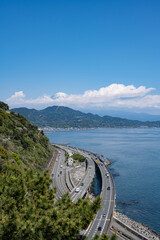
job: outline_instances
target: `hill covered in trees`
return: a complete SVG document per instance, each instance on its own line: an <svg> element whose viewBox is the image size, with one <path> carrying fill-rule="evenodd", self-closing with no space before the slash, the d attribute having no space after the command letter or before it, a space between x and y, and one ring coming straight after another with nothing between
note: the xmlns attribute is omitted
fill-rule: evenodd
<svg viewBox="0 0 160 240"><path fill-rule="evenodd" d="M48 139L44 134L43 131L39 131L37 127L33 125L21 115L13 112L9 110L8 105L0 101L0 160L1 166L4 159L12 159L19 158L23 162L24 166L33 168L41 171L49 160L53 152L53 148L50 143Z"/></svg>
<svg viewBox="0 0 160 240"><path fill-rule="evenodd" d="M77 203L72 202L68 194L64 195L61 199L55 201L55 197L56 189L52 189L51 186L52 181L47 171L42 171L45 165L53 151L52 147L43 132L38 130L36 126L31 125L24 117L9 110L8 105L0 101L0 239L5 240L20 240L24 239L29 240L53 240L51 239L60 240L85 239L85 236L79 236L80 230L85 229L94 218L97 211L100 207L101 200L99 196L91 203L89 199L79 199ZM95 235L94 240L104 240L110 239L104 234L100 236ZM111 239L117 239L114 235Z"/></svg>
<svg viewBox="0 0 160 240"><path fill-rule="evenodd" d="M59 106L51 106L53 107L48 107L42 110L31 109L25 108L16 108L12 109L17 113L21 114L25 117L32 123L40 127L66 128L71 128L69 127L78 128L129 128L150 127L160 127L160 121L148 121L144 122L136 120L130 120L122 118L107 116L99 117L101 116L89 113L87 114L67 107Z"/></svg>
<svg viewBox="0 0 160 240"><path fill-rule="evenodd" d="M96 198L94 202L90 203L89 199L84 200L80 199L77 203L72 203L72 202L68 194L64 195L59 201L55 201L55 189L50 188L50 186L52 181L46 171L43 175L31 168L24 169L22 162L18 158L11 161L5 161L3 168L0 172L0 209L1 207L0 216L0 239L5 240L9 239L16 240L35 240L39 239L44 240L66 240L79 239L79 231L82 229L86 229L89 224L94 218L96 212L100 205L100 197Z"/></svg>

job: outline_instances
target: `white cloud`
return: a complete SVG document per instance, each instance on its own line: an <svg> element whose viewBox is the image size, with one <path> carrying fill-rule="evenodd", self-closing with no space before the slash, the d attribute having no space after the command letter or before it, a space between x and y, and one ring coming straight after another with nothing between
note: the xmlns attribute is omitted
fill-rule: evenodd
<svg viewBox="0 0 160 240"><path fill-rule="evenodd" d="M47 106L56 105L62 105L79 109L99 108L106 109L110 108L141 109L152 108L160 110L160 95L154 95L148 94L155 89L151 88L146 88L145 86L141 86L137 88L133 85L126 86L122 84L112 84L108 86L101 88L98 90L88 90L81 94L68 94L61 92L56 93L53 97L46 94L35 99L26 99L25 94L21 91L17 92L9 98L7 100L8 104L13 107L17 106L25 106L29 107L42 108Z"/></svg>
<svg viewBox="0 0 160 240"><path fill-rule="evenodd" d="M21 103L19 104L25 103L25 93L24 95L23 91L18 91L20 92L15 92L12 96L7 99L6 101L12 105L12 103L15 105Z"/></svg>

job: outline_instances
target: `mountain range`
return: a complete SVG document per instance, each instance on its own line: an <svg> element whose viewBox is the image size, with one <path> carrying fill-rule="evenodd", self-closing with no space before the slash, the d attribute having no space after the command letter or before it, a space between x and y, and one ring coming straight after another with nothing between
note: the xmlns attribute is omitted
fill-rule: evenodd
<svg viewBox="0 0 160 240"><path fill-rule="evenodd" d="M88 113L84 113L80 111L74 110L70 108L62 106L52 106L46 108L42 110L30 109L24 107L22 108L15 108L11 110L22 115L32 123L40 127L64 128L119 128L129 128L150 127L160 127L160 121L145 121L131 120L123 118L107 116L102 117L96 114Z"/></svg>

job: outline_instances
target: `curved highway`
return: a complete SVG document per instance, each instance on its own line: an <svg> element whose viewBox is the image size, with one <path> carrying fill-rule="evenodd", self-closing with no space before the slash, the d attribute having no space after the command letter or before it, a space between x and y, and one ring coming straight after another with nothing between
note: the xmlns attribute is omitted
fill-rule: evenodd
<svg viewBox="0 0 160 240"><path fill-rule="evenodd" d="M101 193L102 203L101 202L102 207L97 213L95 219L87 230L85 234L87 235L89 239L93 238L96 233L101 234L104 232L105 233L107 233L110 225L114 208L115 202L115 192L113 183L111 175L108 170L104 165L102 166L100 166L98 165L99 168L101 173L102 179L102 189Z"/></svg>
<svg viewBox="0 0 160 240"><path fill-rule="evenodd" d="M64 164L65 162L65 154L63 150L57 149L58 151L58 156L55 163L52 173L52 181L53 179L52 187L56 187L57 190L56 195L56 200L60 198L61 198L62 195L68 192L68 189L66 185L64 180L65 168Z"/></svg>
<svg viewBox="0 0 160 240"><path fill-rule="evenodd" d="M60 145L57 146L62 148L60 149L58 149L58 154L59 153L56 161L55 164L52 174L53 183L52 186L57 188L57 192L56 199L60 198L61 196L67 192L69 192L69 190L67 187L65 180L66 169L65 156L65 152L63 151L67 151L71 156L74 152L78 152L81 154L85 157L86 157L87 162L87 166L86 173L84 177L78 185L74 187L70 193L70 196L73 202L76 202L79 198L83 198L83 197L86 193L90 185L93 180L95 173L95 166L93 161L90 156L86 155L85 153L80 150L78 151L71 147ZM76 188L79 188L79 192L76 192ZM82 183L83 181L83 186L81 185ZM63 171L62 172L62 173L59 172Z"/></svg>
<svg viewBox="0 0 160 240"><path fill-rule="evenodd" d="M70 193L71 198L74 203L80 198L84 197L90 185L93 180L95 173L95 163L99 167L102 179L102 188L101 195L102 201L101 205L102 207L97 213L94 220L85 232L85 234L89 239L93 238L96 233L100 234L108 232L111 222L115 203L115 191L112 177L106 166L97 163L98 160L97 155L90 153L92 152L86 151L81 149L68 146L60 145L56 145L62 149L58 149L59 154L54 166L52 174L53 178L53 187L57 187L57 192L56 199L60 198L64 193L69 192L65 180L66 169L65 158L65 151L67 151L70 156L74 152L78 152L86 158L87 162L87 166L86 173L83 179L78 185L74 187ZM76 192L76 188L80 188L78 192ZM83 186L81 185L82 181L84 184Z"/></svg>

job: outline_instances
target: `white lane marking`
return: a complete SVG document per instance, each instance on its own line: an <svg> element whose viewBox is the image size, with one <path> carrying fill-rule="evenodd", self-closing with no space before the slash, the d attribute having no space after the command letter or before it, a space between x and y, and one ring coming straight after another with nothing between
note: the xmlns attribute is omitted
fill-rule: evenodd
<svg viewBox="0 0 160 240"><path fill-rule="evenodd" d="M111 203L112 191L112 187L111 187L110 196L110 198L108 210L106 215L106 219L105 219L103 227L102 226L102 231L100 232L103 232L107 219L109 212ZM111 184L110 177L109 180L109 185L111 186Z"/></svg>

